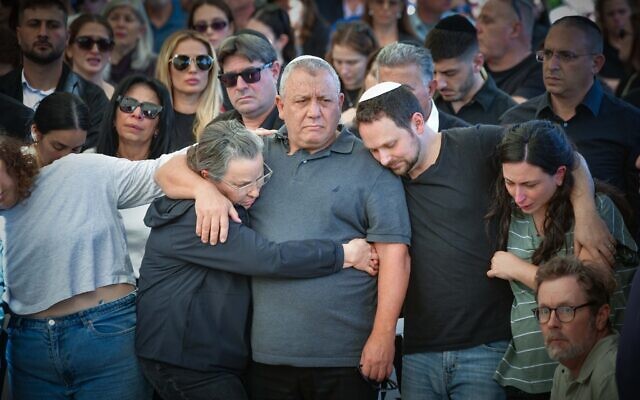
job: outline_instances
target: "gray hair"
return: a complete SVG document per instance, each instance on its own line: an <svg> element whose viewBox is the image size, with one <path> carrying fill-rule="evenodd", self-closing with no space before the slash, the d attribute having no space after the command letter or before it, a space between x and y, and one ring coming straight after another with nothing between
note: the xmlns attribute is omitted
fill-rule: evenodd
<svg viewBox="0 0 640 400"><path fill-rule="evenodd" d="M253 159L262 153L263 142L257 135L249 131L239 122L235 120L219 121L210 123L204 130L197 145L190 147L187 153L187 163L190 169L198 173L202 170L206 170L214 181L220 181L227 171L230 160L238 159Z"/></svg>
<svg viewBox="0 0 640 400"><path fill-rule="evenodd" d="M430 51L425 48L410 44L396 42L383 47L377 55L376 60L378 64L378 68L387 67L405 66L413 64L418 66L422 74L422 81L426 87L433 79L434 73L434 66L432 57Z"/></svg>
<svg viewBox="0 0 640 400"><path fill-rule="evenodd" d="M302 55L289 62L285 68L281 76L279 88L280 96L284 97L285 93L286 81L287 83L289 77L294 70L300 69L314 76L320 72L324 72L328 73L330 77L337 94L340 94L340 83L339 78L335 70L328 62L321 58L309 55Z"/></svg>

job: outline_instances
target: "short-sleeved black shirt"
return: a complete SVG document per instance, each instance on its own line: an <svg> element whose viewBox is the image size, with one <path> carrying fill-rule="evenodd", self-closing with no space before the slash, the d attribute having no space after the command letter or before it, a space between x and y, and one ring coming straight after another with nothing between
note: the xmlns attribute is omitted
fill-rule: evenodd
<svg viewBox="0 0 640 400"><path fill-rule="evenodd" d="M509 95L502 90L498 89L493 79L489 76L480 89L471 100L470 102L461 107L456 114L450 102L445 101L440 95L435 100L438 109L453 115L471 124L498 124L499 117L509 109L517 104Z"/></svg>
<svg viewBox="0 0 640 400"><path fill-rule="evenodd" d="M492 71L485 65L487 71L494 79L498 88L512 96L519 96L528 99L540 95L546 91L543 80L542 69L542 65L536 61L535 54L532 53L519 63L510 69L503 71Z"/></svg>

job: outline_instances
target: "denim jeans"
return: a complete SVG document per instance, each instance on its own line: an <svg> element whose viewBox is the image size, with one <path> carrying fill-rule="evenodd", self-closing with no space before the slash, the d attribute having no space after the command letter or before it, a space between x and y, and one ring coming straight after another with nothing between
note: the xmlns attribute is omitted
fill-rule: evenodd
<svg viewBox="0 0 640 400"><path fill-rule="evenodd" d="M435 399L441 399L464 400L468 399L481 400L502 400L506 398L506 394L503 388L493 379L493 375L508 346L508 340L497 341L466 349L453 351L416 353L403 355L402 400Z"/></svg>
<svg viewBox="0 0 640 400"><path fill-rule="evenodd" d="M152 388L145 379L138 364L134 346L136 318L134 292L123 298L66 316L58 318L36 319L12 316L7 330L9 338L7 349L8 375L12 398L24 400L40 399L109 400L130 400L151 399Z"/></svg>

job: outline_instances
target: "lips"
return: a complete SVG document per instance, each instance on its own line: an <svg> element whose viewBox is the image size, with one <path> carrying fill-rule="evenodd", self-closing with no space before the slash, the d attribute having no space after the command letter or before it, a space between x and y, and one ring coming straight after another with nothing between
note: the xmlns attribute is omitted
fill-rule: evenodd
<svg viewBox="0 0 640 400"><path fill-rule="evenodd" d="M187 84L192 85L196 85L200 83L200 80L198 79L187 79L186 82Z"/></svg>
<svg viewBox="0 0 640 400"><path fill-rule="evenodd" d="M144 128L138 125L132 124L125 124L125 127L131 129L138 131L142 131L143 129Z"/></svg>

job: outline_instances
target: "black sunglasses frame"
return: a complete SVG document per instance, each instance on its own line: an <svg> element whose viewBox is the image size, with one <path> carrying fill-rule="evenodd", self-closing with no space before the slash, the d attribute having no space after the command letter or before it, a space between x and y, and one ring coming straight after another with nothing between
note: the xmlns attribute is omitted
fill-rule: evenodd
<svg viewBox="0 0 640 400"><path fill-rule="evenodd" d="M74 41L78 46L80 48L84 50L89 51L93 49L94 45L97 45L99 52L105 52L113 50L115 43L112 39L106 38L96 38L89 36L77 36Z"/></svg>
<svg viewBox="0 0 640 400"><path fill-rule="evenodd" d="M231 88L237 86L237 79L240 75L246 83L249 84L259 82L261 79L261 74L262 70L267 69L272 67L275 60L265 64L260 67L253 67L247 68L237 73L220 73L218 77L222 85L226 88Z"/></svg>
<svg viewBox="0 0 640 400"><path fill-rule="evenodd" d="M187 55L175 54L169 61L173 66L176 70L181 71L188 69L192 62L195 61L196 66L199 70L204 71L208 71L212 69L215 61L213 57L207 54L201 54L194 57L191 57Z"/></svg>
<svg viewBox="0 0 640 400"><path fill-rule="evenodd" d="M218 32L223 30L229 26L229 22L222 20L214 20L210 22L201 22L193 24L192 29L200 33L206 33L207 29L210 28L213 30Z"/></svg>
<svg viewBox="0 0 640 400"><path fill-rule="evenodd" d="M163 107L159 105L153 103L147 102L141 102L134 98L127 96L118 96L116 101L117 101L120 111L125 113L130 114L134 112L136 108L140 107L141 112L144 117L148 119L156 119L163 109Z"/></svg>

